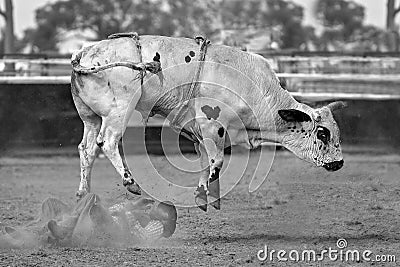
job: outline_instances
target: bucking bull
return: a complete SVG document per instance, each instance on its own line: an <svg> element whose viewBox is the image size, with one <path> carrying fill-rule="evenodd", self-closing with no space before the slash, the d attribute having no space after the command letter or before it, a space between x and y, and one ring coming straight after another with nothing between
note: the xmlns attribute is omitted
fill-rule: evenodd
<svg viewBox="0 0 400 267"><path fill-rule="evenodd" d="M280 81L268 63L263 57L222 45L214 45L204 38L198 36L194 39L157 36L139 36L135 33L112 34L108 39L83 48L72 55L72 64L71 89L74 102L84 125L83 139L78 147L80 156L81 176L77 197L81 198L90 191L92 165L101 149L120 175L127 190L135 194L141 194L141 190L118 147L131 114L135 109L141 113L145 123L152 115L159 114L168 119L172 128L177 130L192 140L199 155L201 164L205 169L201 175L195 195L196 202L201 209L207 210L207 203L220 210L219 174L224 160L224 147L232 145L243 145L249 148L256 148L266 141L280 144L302 159L330 171L336 171L344 165L339 138L339 130L331 112L344 106L344 102L335 102L323 107L314 109L295 100L289 93L280 86Z"/></svg>

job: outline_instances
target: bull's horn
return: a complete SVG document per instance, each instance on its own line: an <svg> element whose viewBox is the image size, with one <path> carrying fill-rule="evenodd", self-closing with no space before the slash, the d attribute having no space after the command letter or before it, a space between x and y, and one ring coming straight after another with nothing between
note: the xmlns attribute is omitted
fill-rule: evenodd
<svg viewBox="0 0 400 267"><path fill-rule="evenodd" d="M329 103L327 106L331 111L332 112L336 110L341 109L347 107L347 104L345 102L341 101L337 101L335 102Z"/></svg>

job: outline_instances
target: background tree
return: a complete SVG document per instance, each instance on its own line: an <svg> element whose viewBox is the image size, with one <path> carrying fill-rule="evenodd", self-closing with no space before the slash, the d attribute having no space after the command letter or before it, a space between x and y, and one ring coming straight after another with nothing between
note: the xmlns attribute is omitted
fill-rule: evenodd
<svg viewBox="0 0 400 267"><path fill-rule="evenodd" d="M219 29L232 28L246 28L253 26L268 28L275 27L282 33L280 43L282 48L291 48L298 49L306 42L313 30L302 26L303 14L303 8L291 1L279 0L257 1L213 0L194 1L190 0L123 0L119 1L109 0L66 0L47 4L36 10L36 17L37 27L25 30L24 42L38 48L41 51L56 51L58 43L65 38L65 34L72 31L91 32L91 38L96 40L106 38L109 34L117 32L135 31L141 34L155 34L173 36L184 36L191 37L195 34L204 34L210 37L219 33Z"/></svg>
<svg viewBox="0 0 400 267"><path fill-rule="evenodd" d="M354 32L352 39L353 41L353 45L351 48L356 51L370 51L379 52L383 50L387 50L390 45L390 37L388 32L382 29L369 25L367 25Z"/></svg>
<svg viewBox="0 0 400 267"><path fill-rule="evenodd" d="M281 34L279 42L281 48L288 48L299 49L306 45L308 40L314 36L314 31L312 27L305 27L302 25L303 17L303 7L300 6L291 1L281 0L255 1L239 1L225 0L220 4L222 26L226 28L245 28L251 26L270 29L273 28L277 29Z"/></svg>
<svg viewBox="0 0 400 267"><path fill-rule="evenodd" d="M351 42L355 32L363 28L363 22L365 14L363 6L353 1L339 0L331 0L327 1L323 0L318 0L317 4L316 13L317 17L324 27L324 30L321 37L322 37L323 48L327 49L329 45L335 46L335 42L343 43L344 42Z"/></svg>
<svg viewBox="0 0 400 267"><path fill-rule="evenodd" d="M209 37L217 33L219 29L217 23L219 11L219 0L204 0L200 1L186 0L165 0L164 3L165 9L162 13L162 18L160 21L160 25L153 29L153 34L157 34L179 36L193 37L196 34L203 34ZM146 33L146 29L141 32ZM156 17L152 19L158 19Z"/></svg>
<svg viewBox="0 0 400 267"><path fill-rule="evenodd" d="M400 2L399 4L398 2L396 6L396 0L387 0L387 14L386 27L388 30L392 30L395 29L395 19L396 15L400 12Z"/></svg>
<svg viewBox="0 0 400 267"><path fill-rule="evenodd" d="M36 17L37 27L25 30L23 43L37 48L36 52L57 51L57 45L65 41L70 32L79 32L85 36L88 41L106 38L109 34L117 32L136 31L140 34L153 34L191 37L195 34L202 33L212 38L218 36L221 30L232 29L242 29L244 33L242 39L247 40L263 34L279 44L279 48L304 50L313 49L316 45L318 49L351 49L350 46L368 48L367 43L372 43L367 39L372 36L374 44L372 50L378 49L390 43L390 36L376 28L363 25L364 17L364 6L350 0L318 0L316 11L317 17L324 27L322 35L317 38L313 26L303 26L303 7L289 0L205 0L199 1L181 0L64 0L47 4L36 10ZM388 24L395 28L393 19L389 21L389 12L393 17L400 11L400 3L396 6L397 0L388 0ZM352 44L360 41L364 44ZM254 28L260 29L249 33Z"/></svg>
<svg viewBox="0 0 400 267"><path fill-rule="evenodd" d="M220 24L223 28L234 29L247 27L251 26L255 27L259 27L263 26L263 17L267 14L267 10L263 5L261 1L224 0L219 4L220 16Z"/></svg>
<svg viewBox="0 0 400 267"><path fill-rule="evenodd" d="M12 0L5 0L4 2L5 8L4 10L0 10L0 14L5 20L4 43L4 53L13 53L14 51L14 28L13 9L13 5Z"/></svg>
<svg viewBox="0 0 400 267"><path fill-rule="evenodd" d="M267 25L271 25L280 27L282 32L281 41L281 48L290 48L299 49L301 46L306 44L309 38L313 35L313 31L312 27L303 27L302 23L303 19L303 7L300 6L291 1L277 0L270 0L266 1L268 12L263 16L264 21Z"/></svg>
<svg viewBox="0 0 400 267"><path fill-rule="evenodd" d="M75 30L92 32L94 40L102 39L113 33L120 32L135 31L141 34L180 35L187 36L191 36L201 30L202 33L209 34L213 32L212 21L214 14L212 11L214 0L201 1L181 0L122 0L118 1L110 0L68 0L48 4L36 10L36 17L37 27L33 29L29 29L25 31L25 42L33 45L37 47L42 51L56 50L61 34Z"/></svg>
<svg viewBox="0 0 400 267"><path fill-rule="evenodd" d="M0 9L0 14L5 20L5 29L6 30L2 31L4 37L3 40L3 52L6 54L10 54L15 53L15 41L14 28L13 9L13 5L12 0L4 0L4 4L5 8L1 10ZM6 64L5 65L5 72L13 72L16 66L12 63L8 63Z"/></svg>
<svg viewBox="0 0 400 267"><path fill-rule="evenodd" d="M387 0L387 13L386 28L387 30L390 34L390 41L389 39L390 45L390 49L393 51L399 51L400 49L400 38L398 30L398 27L396 27L395 20L396 15L400 12L400 2L396 3L396 0Z"/></svg>

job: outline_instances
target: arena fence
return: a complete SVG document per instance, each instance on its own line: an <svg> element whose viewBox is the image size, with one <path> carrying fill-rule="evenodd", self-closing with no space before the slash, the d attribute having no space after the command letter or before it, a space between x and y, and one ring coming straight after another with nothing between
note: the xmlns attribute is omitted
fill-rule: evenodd
<svg viewBox="0 0 400 267"><path fill-rule="evenodd" d="M46 58L35 59L29 58L2 58L0 62L0 126L2 130L0 134L0 140L2 148L31 146L50 147L57 147L76 146L79 142L81 137L82 125L76 112L69 92L71 67L68 59ZM312 64L312 60L301 58L289 58L282 57L269 59L274 61L272 65L276 67L283 87L289 91L295 98L315 106L325 104L329 101L336 100L347 100L351 106L338 116L338 123L341 128L344 144L365 144L370 146L398 148L400 144L400 134L394 122L400 120L400 69L397 74L387 71L363 71L368 73L355 73L348 70L344 73L329 73L328 69L318 68L304 68L305 62ZM159 133L162 120L158 120L146 131L147 141L157 154L159 150ZM366 65L368 61L380 66L385 66L386 62L391 62L393 68L397 68L399 59L386 57L366 59L353 58L353 68L358 68L359 64ZM128 130L132 136L138 136L144 131L138 127L132 127ZM329 58L314 57L315 60L327 62L327 61L338 62L337 57ZM295 67L284 69L296 73L284 72L280 70L285 63ZM189 151L194 149L182 139L183 148ZM293 60L298 61L302 68L296 67ZM171 131L171 139L176 138ZM345 62L350 60L347 56Z"/></svg>
<svg viewBox="0 0 400 267"><path fill-rule="evenodd" d="M371 75L365 74L353 75L331 74L304 74L282 73L276 73L282 82L284 87L296 98L300 100L315 101L342 99L373 100L391 100L400 99L400 75ZM70 76L0 76L0 84L70 84Z"/></svg>
<svg viewBox="0 0 400 267"><path fill-rule="evenodd" d="M400 58L391 56L381 57L352 57L348 55L336 56L320 56L317 52L316 56L289 56L285 54L269 54L265 55L279 76L282 86L292 93L297 99L309 101L341 99L377 100L392 100L400 98ZM0 59L0 84L70 84L69 76L71 71L70 58L23 58L19 57L13 58L7 57Z"/></svg>

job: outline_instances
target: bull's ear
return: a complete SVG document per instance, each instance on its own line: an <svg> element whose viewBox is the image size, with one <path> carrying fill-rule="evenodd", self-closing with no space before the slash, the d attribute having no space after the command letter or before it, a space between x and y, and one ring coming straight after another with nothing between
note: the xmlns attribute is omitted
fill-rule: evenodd
<svg viewBox="0 0 400 267"><path fill-rule="evenodd" d="M280 117L284 120L288 122L298 122L311 121L311 119L309 115L299 110L293 109L286 109L282 110L278 110L278 113Z"/></svg>
<svg viewBox="0 0 400 267"><path fill-rule="evenodd" d="M340 101L335 101L337 102L333 102L327 105L326 107L332 111L330 112L334 112L336 110L343 109L341 108L346 108L348 106L346 102Z"/></svg>

